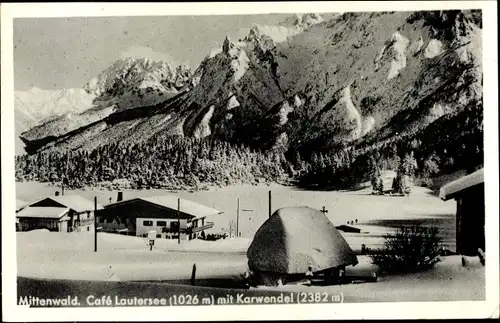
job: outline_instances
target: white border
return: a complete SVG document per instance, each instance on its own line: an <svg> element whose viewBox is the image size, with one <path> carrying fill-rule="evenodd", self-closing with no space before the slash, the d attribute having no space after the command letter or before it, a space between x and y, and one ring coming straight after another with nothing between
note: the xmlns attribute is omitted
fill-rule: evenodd
<svg viewBox="0 0 500 323"><path fill-rule="evenodd" d="M47 321L88 320L202 320L269 320L298 319L309 320L316 319L457 318L498 317L499 297L499 247L498 170L498 102L497 5L495 1L425 1L347 2L315 2L223 3L138 3L2 4L1 9L1 66L2 184L2 298L4 319L8 321L34 321L42 319ZM14 225L15 204L14 168L13 49L13 18L30 17L107 16L119 16L240 14L320 12L391 11L437 10L438 9L483 9L484 111L486 189L486 240L488 259L486 265L486 302L378 303L309 305L274 305L196 307L196 310L184 307L154 308L92 308L26 309L16 306L16 257Z"/></svg>

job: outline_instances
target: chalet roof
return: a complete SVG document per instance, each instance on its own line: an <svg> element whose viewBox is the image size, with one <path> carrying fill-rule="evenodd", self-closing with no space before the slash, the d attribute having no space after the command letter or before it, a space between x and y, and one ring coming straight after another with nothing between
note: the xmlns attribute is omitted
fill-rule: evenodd
<svg viewBox="0 0 500 323"><path fill-rule="evenodd" d="M93 211L95 207L94 202L87 199L81 196L77 195L66 195L62 196L50 196L39 200L30 204L30 206L38 203L43 201L47 199L54 201L62 207L70 208L77 212ZM103 209L102 205L97 204L97 209Z"/></svg>
<svg viewBox="0 0 500 323"><path fill-rule="evenodd" d="M25 207L28 203L22 200L18 199L16 199L16 210L19 210Z"/></svg>
<svg viewBox="0 0 500 323"><path fill-rule="evenodd" d="M445 201L455 197L456 195L465 190L474 186L484 183L484 168L476 171L470 174L456 180L445 185L441 187L439 197Z"/></svg>
<svg viewBox="0 0 500 323"><path fill-rule="evenodd" d="M55 219L59 219L65 215L71 209L62 207L34 207L28 206L17 213L16 216L18 218L36 218Z"/></svg>
<svg viewBox="0 0 500 323"><path fill-rule="evenodd" d="M163 196L143 197L138 197L133 199L125 200L118 202L106 205L106 208L112 207L123 204L128 203L132 203L135 201L144 201L170 209L177 210L178 206L178 201L179 197L174 195L161 195ZM221 214L222 212L213 208L211 208L193 201L181 198L180 199L180 211L185 214L190 215L194 218L204 217L212 215Z"/></svg>

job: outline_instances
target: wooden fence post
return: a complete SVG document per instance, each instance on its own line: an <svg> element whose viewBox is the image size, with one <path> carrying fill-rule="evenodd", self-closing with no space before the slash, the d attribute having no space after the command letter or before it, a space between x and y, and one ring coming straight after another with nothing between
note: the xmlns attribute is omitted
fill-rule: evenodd
<svg viewBox="0 0 500 323"><path fill-rule="evenodd" d="M194 262L192 269L191 281L191 285L195 285L196 271L196 265Z"/></svg>

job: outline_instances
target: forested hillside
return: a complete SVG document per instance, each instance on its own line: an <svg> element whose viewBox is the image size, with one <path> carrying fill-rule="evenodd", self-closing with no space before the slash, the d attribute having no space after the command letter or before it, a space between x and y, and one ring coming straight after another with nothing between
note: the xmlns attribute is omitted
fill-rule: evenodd
<svg viewBox="0 0 500 323"><path fill-rule="evenodd" d="M194 139L170 136L166 137L159 136L137 144L114 144L102 146L90 152L82 150L61 152L44 152L16 157L16 179L20 181L33 180L48 182L64 182L69 187L78 187L104 185L108 187L155 188L177 189L182 188L199 189L213 185L227 185L241 183L257 184L267 182L292 183L311 188L352 188L361 182L369 180L375 161L380 170L397 169L404 158L410 154L414 156L417 166L415 176L428 180L439 174L465 169L470 172L483 164L483 142L482 107L459 114L439 119L421 131L403 136L397 136L384 142L362 147L348 146L323 153L315 153L308 157L302 157L298 151L286 154L279 149L264 151L254 150L242 145L236 145L210 138Z"/></svg>
<svg viewBox="0 0 500 323"><path fill-rule="evenodd" d="M264 153L253 151L247 148L209 139L187 139L180 137L168 136L170 137L156 137L145 143L101 146L91 152L81 150L61 153L53 152L17 157L16 174L18 180L34 180L56 182L64 181L67 186L72 187L96 186L105 183L122 187L143 188L201 188L207 185L226 185L237 183L279 182L285 180L293 173L282 153Z"/></svg>

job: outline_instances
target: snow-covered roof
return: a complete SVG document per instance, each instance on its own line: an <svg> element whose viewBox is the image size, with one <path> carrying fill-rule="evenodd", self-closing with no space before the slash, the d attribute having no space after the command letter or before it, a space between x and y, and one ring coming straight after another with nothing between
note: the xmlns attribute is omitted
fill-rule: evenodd
<svg viewBox="0 0 500 323"><path fill-rule="evenodd" d="M30 206L23 209L16 214L16 218L40 218L59 219L64 216L68 211L69 213L69 208L59 207L30 207Z"/></svg>
<svg viewBox="0 0 500 323"><path fill-rule="evenodd" d="M449 183L441 187L439 197L444 200L448 200L454 197L458 193L464 190L477 185L484 183L484 168L476 171L475 172Z"/></svg>
<svg viewBox="0 0 500 323"><path fill-rule="evenodd" d="M187 199L180 198L180 211L185 214L191 215L192 217L197 218L204 217L212 215L221 214L222 212L213 208L209 207ZM106 208L125 203L131 202L135 200L141 200L167 208L174 210L178 210L178 201L179 197L174 195L160 195L162 196L144 197L140 197L129 200L126 200L107 205Z"/></svg>
<svg viewBox="0 0 500 323"><path fill-rule="evenodd" d="M247 251L248 262L250 269L256 271L294 274L305 273L310 265L314 272L340 266L354 265L358 263L357 258L347 242L325 215L321 211L307 207L286 207L277 210L257 231L252 242Z"/></svg>
<svg viewBox="0 0 500 323"><path fill-rule="evenodd" d="M19 210L26 206L28 203L22 200L18 199L16 199L16 210Z"/></svg>
<svg viewBox="0 0 500 323"><path fill-rule="evenodd" d="M64 207L72 209L77 212L93 211L95 207L93 201L88 200L82 196L76 195L65 195L61 196L50 196L39 200L29 205L34 205L47 199L50 199L54 201ZM103 209L103 207L99 204L97 204L97 209Z"/></svg>

